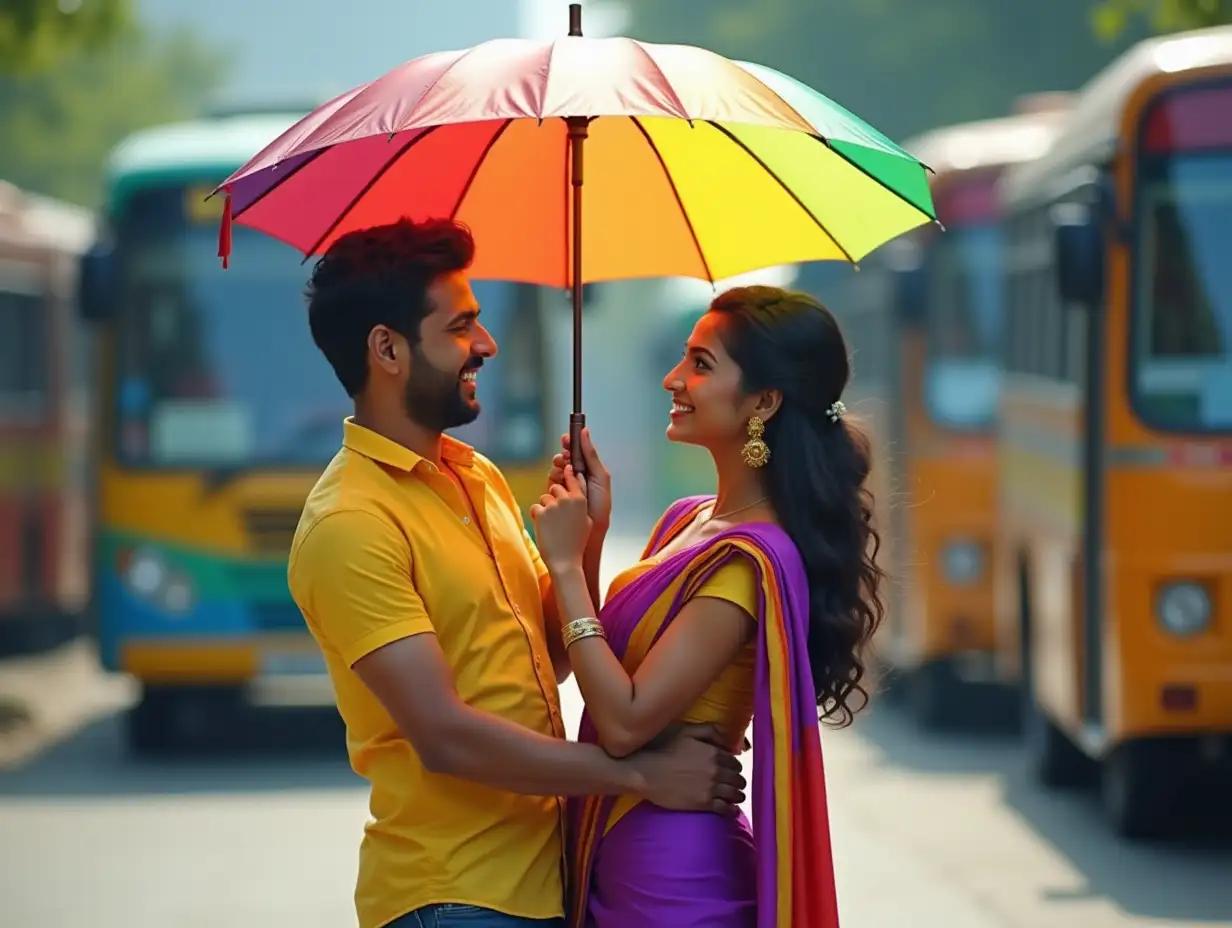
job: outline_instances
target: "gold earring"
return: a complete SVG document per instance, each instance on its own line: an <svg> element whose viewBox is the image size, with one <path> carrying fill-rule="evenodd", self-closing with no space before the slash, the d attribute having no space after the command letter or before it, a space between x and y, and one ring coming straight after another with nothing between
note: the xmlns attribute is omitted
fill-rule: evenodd
<svg viewBox="0 0 1232 928"><path fill-rule="evenodd" d="M770 450L762 438L764 431L764 422L760 417L755 415L749 421L747 426L748 438L742 449L742 458L745 464L752 468L758 468L764 466L770 458Z"/></svg>

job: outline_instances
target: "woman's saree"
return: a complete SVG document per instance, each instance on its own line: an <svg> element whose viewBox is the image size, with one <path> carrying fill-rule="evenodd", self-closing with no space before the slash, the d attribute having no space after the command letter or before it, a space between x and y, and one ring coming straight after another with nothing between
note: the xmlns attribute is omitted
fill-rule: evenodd
<svg viewBox="0 0 1232 928"><path fill-rule="evenodd" d="M752 820L756 843L756 928L838 928L836 888L815 693L807 652L808 586L803 564L793 543L781 528L766 523L734 526L701 544L679 551L629 583L605 604L600 616L615 654L631 672L677 615L693 591L729 559L744 556L754 565L758 580L758 632L753 735ZM598 856L608 831L637 803L622 797L586 797L573 800L570 811L570 925L586 928L589 896ZM679 500L660 519L642 557L649 557L695 514L703 496ZM599 738L588 713L584 713L579 733L580 741L596 743ZM653 864L662 871L674 867L675 855L667 853ZM603 859L601 866L621 866L620 860ZM672 827L669 812L664 827Z"/></svg>

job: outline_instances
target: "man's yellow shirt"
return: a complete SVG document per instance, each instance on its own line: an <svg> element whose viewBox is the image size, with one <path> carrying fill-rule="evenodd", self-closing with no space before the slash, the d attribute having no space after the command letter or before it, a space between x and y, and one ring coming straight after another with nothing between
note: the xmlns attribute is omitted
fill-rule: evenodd
<svg viewBox="0 0 1232 928"><path fill-rule="evenodd" d="M448 902L475 905L527 918L553 918L563 915L563 803L557 799L512 794L428 771L385 709L351 669L360 658L391 642L417 634L434 633L455 675L459 697L469 705L547 735L566 737L541 606L547 571L522 522L515 498L497 467L466 445L445 437L441 457L466 490L462 499L456 482L427 459L347 419L343 445L308 497L292 546L288 574L291 591L323 653L346 730L352 768L371 783L370 816L362 843L356 899L360 928L378 928L421 906Z"/></svg>

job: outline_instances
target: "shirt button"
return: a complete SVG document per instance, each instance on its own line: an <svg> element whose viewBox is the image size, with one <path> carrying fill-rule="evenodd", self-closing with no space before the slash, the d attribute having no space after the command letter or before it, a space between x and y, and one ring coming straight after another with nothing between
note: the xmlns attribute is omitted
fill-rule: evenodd
<svg viewBox="0 0 1232 928"><path fill-rule="evenodd" d="M469 525L471 521L469 517L465 515L462 519L462 524L467 525Z"/></svg>
<svg viewBox="0 0 1232 928"><path fill-rule="evenodd" d="M520 618L521 614L520 608L518 606L514 606L512 610L515 616Z"/></svg>

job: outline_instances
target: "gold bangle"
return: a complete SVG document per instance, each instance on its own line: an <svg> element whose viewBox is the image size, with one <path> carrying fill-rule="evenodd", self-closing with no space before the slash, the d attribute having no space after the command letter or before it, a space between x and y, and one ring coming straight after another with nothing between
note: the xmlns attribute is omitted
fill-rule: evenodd
<svg viewBox="0 0 1232 928"><path fill-rule="evenodd" d="M567 649L574 643L583 638L595 636L607 638L602 625L596 618L580 618L569 622L562 630L562 645Z"/></svg>

